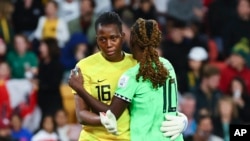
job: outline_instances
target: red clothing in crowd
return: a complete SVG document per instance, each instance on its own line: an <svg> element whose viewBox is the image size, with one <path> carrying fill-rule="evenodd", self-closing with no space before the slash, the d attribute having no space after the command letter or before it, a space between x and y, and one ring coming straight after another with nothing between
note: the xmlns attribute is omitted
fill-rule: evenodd
<svg viewBox="0 0 250 141"><path fill-rule="evenodd" d="M250 94L250 69L249 69L245 67L242 71L238 71L235 69L229 66L225 67L221 72L221 76L219 89L225 94L229 94L230 92L230 86L231 80L235 77L240 77L244 80L247 87L248 94Z"/></svg>

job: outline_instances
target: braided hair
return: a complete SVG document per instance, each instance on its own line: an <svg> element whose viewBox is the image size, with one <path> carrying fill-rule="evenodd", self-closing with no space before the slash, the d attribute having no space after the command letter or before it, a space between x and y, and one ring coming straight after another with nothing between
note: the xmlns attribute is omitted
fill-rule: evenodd
<svg viewBox="0 0 250 141"><path fill-rule="evenodd" d="M161 31L159 30L157 22L154 20L145 20L141 18L139 18L136 22L131 28L131 49L135 46L139 47L143 52L143 55L140 62L140 66L138 74L136 75L136 79L138 82L141 76L143 79L143 81L150 80L152 84L153 88L155 88L156 89L164 84L168 76L168 71L164 66L162 62L160 62L158 53L156 50L157 47L159 47L161 40Z"/></svg>

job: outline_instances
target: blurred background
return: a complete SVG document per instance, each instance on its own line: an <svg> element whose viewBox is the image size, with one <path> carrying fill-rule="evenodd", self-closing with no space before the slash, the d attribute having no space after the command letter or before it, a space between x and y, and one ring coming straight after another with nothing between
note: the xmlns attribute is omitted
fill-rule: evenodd
<svg viewBox="0 0 250 141"><path fill-rule="evenodd" d="M173 65L177 74L179 97L179 111L187 115L189 123L184 135L186 141L215 141L220 140L229 141L229 124L250 124L250 118L250 0L53 0L0 0L0 140L30 141L32 137L42 130L56 135L63 141L77 141L82 126L76 121L73 95L67 83L69 71L74 68L76 62L98 51L98 47L96 45L94 23L98 15L106 11L116 11L123 20L123 30L127 36L123 46L124 51L129 52L130 28L137 18L153 19L158 21L162 34L162 41L158 51L161 56L168 59Z"/></svg>

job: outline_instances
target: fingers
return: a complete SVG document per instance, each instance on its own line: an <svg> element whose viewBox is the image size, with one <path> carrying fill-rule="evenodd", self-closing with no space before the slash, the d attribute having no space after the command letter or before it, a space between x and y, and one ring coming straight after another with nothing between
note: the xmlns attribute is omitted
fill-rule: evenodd
<svg viewBox="0 0 250 141"><path fill-rule="evenodd" d="M173 119L177 118L177 116L171 115L165 115L165 119L168 120L175 120Z"/></svg>
<svg viewBox="0 0 250 141"><path fill-rule="evenodd" d="M109 110L106 112L106 116L110 119L116 120L116 118L114 114Z"/></svg>
<svg viewBox="0 0 250 141"><path fill-rule="evenodd" d="M181 134L176 134L169 139L172 141L173 141L177 139L177 137Z"/></svg>
<svg viewBox="0 0 250 141"><path fill-rule="evenodd" d="M177 122L175 121L171 120L173 121L164 121L162 122L162 126L168 127L177 125L179 123L175 123Z"/></svg>
<svg viewBox="0 0 250 141"><path fill-rule="evenodd" d="M163 126L159 129L163 132L175 131L179 131L179 126L173 126L169 127L165 126Z"/></svg>
<svg viewBox="0 0 250 141"><path fill-rule="evenodd" d="M173 131L165 132L162 134L166 137L172 136L171 137L177 134L179 134L181 133L177 130Z"/></svg>

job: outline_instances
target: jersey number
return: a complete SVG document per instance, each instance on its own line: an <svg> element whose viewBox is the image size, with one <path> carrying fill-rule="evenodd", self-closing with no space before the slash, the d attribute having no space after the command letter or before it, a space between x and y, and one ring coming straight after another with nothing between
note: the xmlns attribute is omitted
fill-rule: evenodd
<svg viewBox="0 0 250 141"><path fill-rule="evenodd" d="M98 94L98 99L101 101L110 101L111 99L110 85L99 85L101 86L96 86L96 87Z"/></svg>

